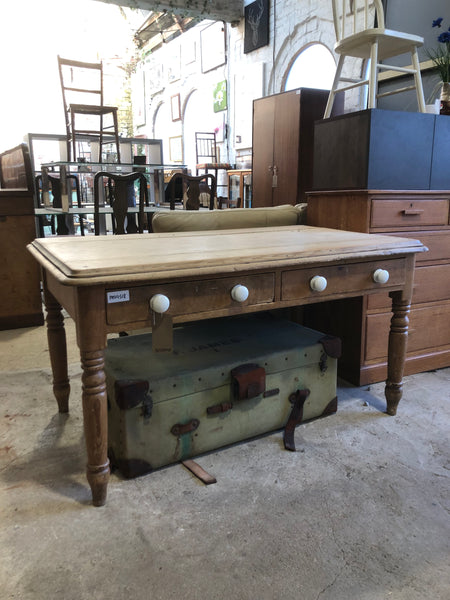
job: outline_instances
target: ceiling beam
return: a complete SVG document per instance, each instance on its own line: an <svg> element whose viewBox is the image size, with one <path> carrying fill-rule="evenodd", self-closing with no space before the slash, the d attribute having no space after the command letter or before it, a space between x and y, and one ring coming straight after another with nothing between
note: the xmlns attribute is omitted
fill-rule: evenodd
<svg viewBox="0 0 450 600"><path fill-rule="evenodd" d="M97 0L106 3L152 11L161 12L166 11L185 16L201 17L205 19L223 21L233 23L237 22L243 17L243 0L138 0Z"/></svg>

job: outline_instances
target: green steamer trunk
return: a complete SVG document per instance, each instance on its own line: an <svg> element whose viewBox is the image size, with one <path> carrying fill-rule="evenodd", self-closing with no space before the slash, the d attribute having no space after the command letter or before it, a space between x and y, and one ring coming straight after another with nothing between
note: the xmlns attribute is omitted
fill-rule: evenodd
<svg viewBox="0 0 450 600"><path fill-rule="evenodd" d="M173 353L153 353L151 334L115 338L108 342L105 363L108 398L108 444L111 463L127 477L142 475L156 468L197 456L206 452L285 427L285 448L295 451L294 430L299 423L335 412L337 408L336 384L337 378L337 358L340 353L340 340L288 321L259 316L205 321L174 328Z"/></svg>

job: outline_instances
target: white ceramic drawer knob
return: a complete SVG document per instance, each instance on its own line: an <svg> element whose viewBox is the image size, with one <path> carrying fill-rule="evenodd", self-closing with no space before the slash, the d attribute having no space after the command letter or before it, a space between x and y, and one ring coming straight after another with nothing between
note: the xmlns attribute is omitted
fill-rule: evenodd
<svg viewBox="0 0 450 600"><path fill-rule="evenodd" d="M327 280L325 277L321 276L315 276L311 279L310 284L310 286L311 290L319 292L321 292L325 290L327 286Z"/></svg>
<svg viewBox="0 0 450 600"><path fill-rule="evenodd" d="M389 273L387 270L381 269L376 269L373 274L373 280L375 283L379 283L383 284L387 282L389 279Z"/></svg>
<svg viewBox="0 0 450 600"><path fill-rule="evenodd" d="M246 301L249 295L249 291L247 287L243 285L238 284L233 287L231 291L231 295L232 299L238 302L242 302Z"/></svg>
<svg viewBox="0 0 450 600"><path fill-rule="evenodd" d="M155 312L160 314L164 313L168 310L170 305L170 301L168 297L162 294L155 294L150 300L150 308Z"/></svg>

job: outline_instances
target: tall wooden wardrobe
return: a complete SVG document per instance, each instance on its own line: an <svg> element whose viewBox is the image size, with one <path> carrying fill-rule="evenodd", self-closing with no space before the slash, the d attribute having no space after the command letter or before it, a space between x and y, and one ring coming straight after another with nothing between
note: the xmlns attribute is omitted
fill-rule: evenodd
<svg viewBox="0 0 450 600"><path fill-rule="evenodd" d="M294 90L258 99L253 101L253 156L252 207L274 206L284 204L295 204L305 201L305 192L312 189L313 167L313 146L314 120L322 119L328 96L328 91L306 88ZM340 103L336 103L337 109Z"/></svg>

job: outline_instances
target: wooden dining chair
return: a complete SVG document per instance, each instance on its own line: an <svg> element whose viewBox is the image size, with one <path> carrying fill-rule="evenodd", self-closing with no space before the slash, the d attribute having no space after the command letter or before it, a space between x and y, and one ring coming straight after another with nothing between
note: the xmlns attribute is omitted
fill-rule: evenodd
<svg viewBox="0 0 450 600"><path fill-rule="evenodd" d="M377 98L414 89L416 93L419 111L425 113L425 103L417 49L425 43L422 37L416 35L385 29L385 23L383 5L381 0L332 0L333 17L336 36L335 52L340 55L335 76L324 114L324 118L330 117L336 93L366 85L368 89L367 100L367 108L376 108ZM415 84L378 94L378 73L381 69L390 70L413 76ZM349 78L342 75L345 60L350 57L363 59L369 61L369 77ZM412 64L409 68L386 64L385 60L406 53L410 54Z"/></svg>
<svg viewBox="0 0 450 600"><path fill-rule="evenodd" d="M100 205L109 205L112 210L112 216L113 234L118 235L129 233L143 233L145 218L144 207L148 205L148 196L147 179L143 173L137 172L121 174L102 171L97 173L94 178L94 221L95 235L100 235L101 231L100 224ZM138 217L136 225L136 213L129 211L129 207L138 206ZM139 183L139 193L137 199L135 193L135 182Z"/></svg>
<svg viewBox="0 0 450 600"><path fill-rule="evenodd" d="M95 136L99 141L99 158L98 162L102 163L102 146L113 143L116 147L117 162L120 163L120 150L118 126L118 107L104 106L103 79L103 63L91 63L68 59L58 56L58 65L63 99L67 141L67 152L68 160L77 161L77 136L84 135Z"/></svg>
<svg viewBox="0 0 450 600"><path fill-rule="evenodd" d="M52 234L67 235L74 232L73 223L73 218L65 214L55 215L54 214L43 217L40 225L40 229L43 236L43 226L50 226ZM61 183L59 175L55 173L48 173L49 190L53 197L52 208L62 208L62 196ZM76 205L79 209L83 206L82 197L79 179L77 174L67 174L67 186L70 197L75 193ZM37 197L37 203L40 208L44 208L42 180L42 175L35 176L35 186ZM80 235L85 236L84 225L84 218L81 212L78 216L80 228Z"/></svg>
<svg viewBox="0 0 450 600"><path fill-rule="evenodd" d="M205 174L198 176L191 176L184 173L175 173L170 180L167 187L167 191L169 198L171 210L175 210L175 205L177 201L183 203L185 199L185 210L199 210L200 206L205 206L212 210L214 209L216 194L216 178L210 173Z"/></svg>

